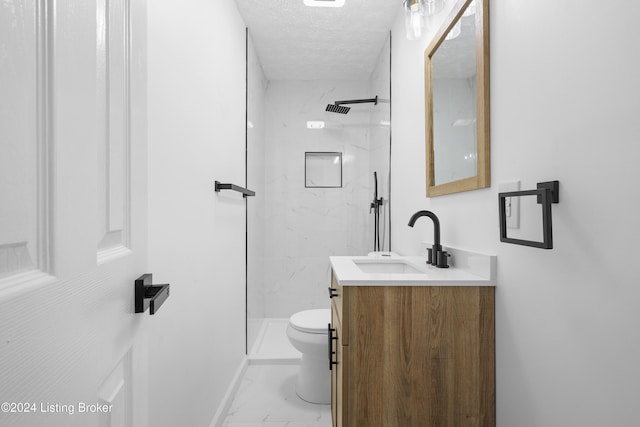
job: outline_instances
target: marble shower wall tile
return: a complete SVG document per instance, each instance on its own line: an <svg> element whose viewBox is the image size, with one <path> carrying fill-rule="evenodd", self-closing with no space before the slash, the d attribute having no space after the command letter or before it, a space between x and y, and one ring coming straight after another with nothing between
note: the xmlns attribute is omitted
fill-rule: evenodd
<svg viewBox="0 0 640 427"><path fill-rule="evenodd" d="M274 258L269 261L264 273L270 277L265 290L266 296L266 304L269 310L291 310L281 315L271 315L268 317L288 317L296 311L307 308L329 308L329 300L327 290L329 282L330 267L322 261L324 257L317 257Z"/></svg>

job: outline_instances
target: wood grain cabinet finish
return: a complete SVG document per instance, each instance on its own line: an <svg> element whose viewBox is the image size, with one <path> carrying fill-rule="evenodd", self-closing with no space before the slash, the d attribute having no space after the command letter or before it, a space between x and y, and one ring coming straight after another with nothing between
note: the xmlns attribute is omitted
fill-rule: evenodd
<svg viewBox="0 0 640 427"><path fill-rule="evenodd" d="M332 274L332 287L336 289L338 296L332 298L332 328L337 339L333 340L334 360L338 362L331 371L332 413L333 427L400 427L495 426L495 349L494 326L494 288L473 286L341 286Z"/></svg>

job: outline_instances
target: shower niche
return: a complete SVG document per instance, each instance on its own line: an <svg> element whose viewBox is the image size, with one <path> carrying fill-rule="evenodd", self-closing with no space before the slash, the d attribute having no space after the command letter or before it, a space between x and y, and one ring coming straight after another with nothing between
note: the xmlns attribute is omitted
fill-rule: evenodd
<svg viewBox="0 0 640 427"><path fill-rule="evenodd" d="M342 152L305 152L305 188L342 188Z"/></svg>

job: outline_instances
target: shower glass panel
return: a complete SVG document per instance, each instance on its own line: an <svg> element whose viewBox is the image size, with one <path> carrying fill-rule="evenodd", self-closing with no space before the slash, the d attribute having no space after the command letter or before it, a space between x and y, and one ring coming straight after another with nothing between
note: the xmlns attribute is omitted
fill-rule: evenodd
<svg viewBox="0 0 640 427"><path fill-rule="evenodd" d="M265 316L264 275L264 232L265 228L264 215L265 193L264 175L265 165L264 159L265 155L264 143L265 133L265 96L267 84L249 32L247 30L247 88L246 157L247 186L256 192L255 196L247 200L247 237L246 325L247 353L251 348Z"/></svg>
<svg viewBox="0 0 640 427"><path fill-rule="evenodd" d="M389 194L390 160L390 39L386 40L369 80L266 81L249 33L247 47L247 186L256 190L256 197L247 202L247 350L251 359L251 350L261 344L261 332L269 322L283 322L294 313L303 310L329 307L327 288L330 274L329 255L365 255L377 248L382 251L390 251ZM341 153L341 184L315 187L305 186L305 152ZM346 115L325 111L326 106L340 100L370 99L377 96L377 103L353 104ZM308 122L323 122L323 127L307 127ZM374 198L379 201L375 215ZM377 179L377 198L374 177L375 171Z"/></svg>

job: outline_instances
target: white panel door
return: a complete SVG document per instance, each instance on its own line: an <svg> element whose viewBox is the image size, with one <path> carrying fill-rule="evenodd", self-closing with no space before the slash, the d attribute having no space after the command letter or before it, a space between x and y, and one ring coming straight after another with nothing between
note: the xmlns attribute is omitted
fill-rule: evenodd
<svg viewBox="0 0 640 427"><path fill-rule="evenodd" d="M0 2L0 426L147 426L147 360L146 327L153 319L148 313L134 314L134 279L147 272L146 93L146 0L7 0ZM162 316L161 308L154 316Z"/></svg>

